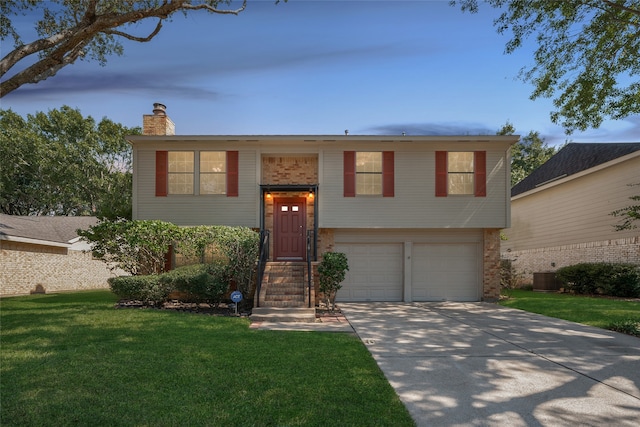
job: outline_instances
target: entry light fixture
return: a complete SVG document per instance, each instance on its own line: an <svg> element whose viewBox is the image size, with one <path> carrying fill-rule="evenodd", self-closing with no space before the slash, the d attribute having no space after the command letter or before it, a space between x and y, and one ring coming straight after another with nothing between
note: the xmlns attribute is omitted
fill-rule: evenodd
<svg viewBox="0 0 640 427"><path fill-rule="evenodd" d="M310 188L308 194L308 198L312 198L314 197L314 193L312 188Z"/></svg>
<svg viewBox="0 0 640 427"><path fill-rule="evenodd" d="M272 196L270 191L268 189L266 193L266 198L269 199L271 199Z"/></svg>

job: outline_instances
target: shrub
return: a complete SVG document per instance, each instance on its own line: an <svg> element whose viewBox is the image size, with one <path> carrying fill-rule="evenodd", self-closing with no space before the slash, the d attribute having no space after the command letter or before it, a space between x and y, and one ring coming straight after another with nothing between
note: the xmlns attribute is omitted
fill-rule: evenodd
<svg viewBox="0 0 640 427"><path fill-rule="evenodd" d="M181 267L159 276L160 282L166 284L168 288L186 293L190 301L204 302L216 305L217 306L229 289L229 271L227 262L218 260L210 264L200 264Z"/></svg>
<svg viewBox="0 0 640 427"><path fill-rule="evenodd" d="M147 276L127 276L113 277L108 279L111 291L122 299L140 300L145 304L152 305L159 304L167 300L168 296L172 290L170 286L160 281L160 275L149 275Z"/></svg>
<svg viewBox="0 0 640 427"><path fill-rule="evenodd" d="M625 320L614 322L608 325L607 329L625 334L632 335L640 337L640 321L636 319L628 319Z"/></svg>
<svg viewBox="0 0 640 427"><path fill-rule="evenodd" d="M164 270L165 256L169 247L175 240L179 240L181 228L173 224L157 220L137 220L133 221L121 220L104 220L86 230L78 230L78 234L91 243L93 255L97 258L101 259L115 268L119 268L133 275L147 275L160 273Z"/></svg>
<svg viewBox="0 0 640 427"><path fill-rule="evenodd" d="M319 289L324 295L325 302L329 310L333 311L335 308L335 298L338 290L342 287L341 282L345 279L346 273L349 269L346 254L338 252L324 252L322 260L318 266L319 279L320 283Z"/></svg>
<svg viewBox="0 0 640 427"><path fill-rule="evenodd" d="M561 268L556 272L556 276L561 280L565 288L578 294L599 294L623 297L636 297L640 296L640 271L638 267L631 264L615 263L582 263Z"/></svg>

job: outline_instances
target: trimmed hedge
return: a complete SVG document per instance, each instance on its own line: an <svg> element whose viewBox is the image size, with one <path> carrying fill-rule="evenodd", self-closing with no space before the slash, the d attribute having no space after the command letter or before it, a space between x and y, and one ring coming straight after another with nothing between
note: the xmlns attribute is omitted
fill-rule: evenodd
<svg viewBox="0 0 640 427"><path fill-rule="evenodd" d="M229 290L230 276L228 263L220 261L209 264L200 264L181 267L164 274L143 276L123 276L111 278L108 281L112 292L122 299L138 300L148 305L158 305L166 301L172 292L177 291L185 293L189 301L205 302L217 305Z"/></svg>
<svg viewBox="0 0 640 427"><path fill-rule="evenodd" d="M634 264L614 263L581 263L561 268L556 272L556 276L563 284L565 288L578 294L597 294L621 297L640 297L640 268Z"/></svg>
<svg viewBox="0 0 640 427"><path fill-rule="evenodd" d="M147 276L124 276L109 278L108 281L111 291L122 299L140 300L145 304L154 305L166 301L172 290L168 285L160 282L160 275L149 275Z"/></svg>
<svg viewBox="0 0 640 427"><path fill-rule="evenodd" d="M160 281L167 284L171 289L185 293L189 301L204 302L216 305L220 303L222 299L229 289L230 277L228 263L219 260L209 264L200 264L181 267L161 275Z"/></svg>

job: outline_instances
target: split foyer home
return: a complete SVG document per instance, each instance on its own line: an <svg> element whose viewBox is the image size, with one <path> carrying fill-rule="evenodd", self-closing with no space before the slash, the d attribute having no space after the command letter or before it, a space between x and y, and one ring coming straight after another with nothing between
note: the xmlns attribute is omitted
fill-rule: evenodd
<svg viewBox="0 0 640 427"><path fill-rule="evenodd" d="M177 135L163 104L154 104L153 114L143 116L143 135L127 137L133 148L133 219L162 219L180 225L222 225L251 227L268 237L268 265L282 265L311 262L315 265L325 251L345 252L350 269L337 297L337 301L467 301L496 300L499 295L500 230L510 225L510 147L518 140L518 136L450 136L274 135Z"/></svg>
<svg viewBox="0 0 640 427"><path fill-rule="evenodd" d="M507 239L502 242L503 257L512 260L513 266L525 276L525 280L531 281L533 273L553 272L561 267L584 262L618 262L640 264L640 228L616 232L614 225L619 223L620 219L612 216L610 212L637 204L630 197L640 194L640 177L640 143L570 143L564 147L549 160L512 188L511 197L512 225L504 233Z"/></svg>

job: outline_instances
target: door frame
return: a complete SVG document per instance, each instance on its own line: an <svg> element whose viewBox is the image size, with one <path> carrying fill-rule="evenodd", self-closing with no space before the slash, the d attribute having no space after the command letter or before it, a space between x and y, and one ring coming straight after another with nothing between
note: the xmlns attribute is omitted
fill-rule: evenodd
<svg viewBox="0 0 640 427"><path fill-rule="evenodd" d="M270 243L271 248L269 260L275 260L275 250L274 227L272 224L271 229L266 229L267 201L275 209L274 201L271 199L272 193L291 193L291 197L303 197L301 193L312 193L313 199L313 219L312 227L308 227L310 218L307 218L308 212L306 204L305 207L305 230L313 230L310 254L311 261L317 261L318 229L318 215L319 211L318 207L319 191L318 184L260 184L260 230L271 232ZM275 213L270 209L270 215ZM278 198L283 197L281 194Z"/></svg>
<svg viewBox="0 0 640 427"><path fill-rule="evenodd" d="M285 196L274 198L273 203L274 211L273 216L274 220L273 227L274 249L274 260L279 261L306 261L306 252L305 248L306 242L307 219L306 198L294 196L290 197ZM301 224L302 230L298 237L298 242L301 249L301 257L281 257L281 249L279 246L280 239L279 238L282 232L279 228L279 218L281 214L281 210L280 207L289 204L299 204L301 207L301 212L298 214L301 215Z"/></svg>

